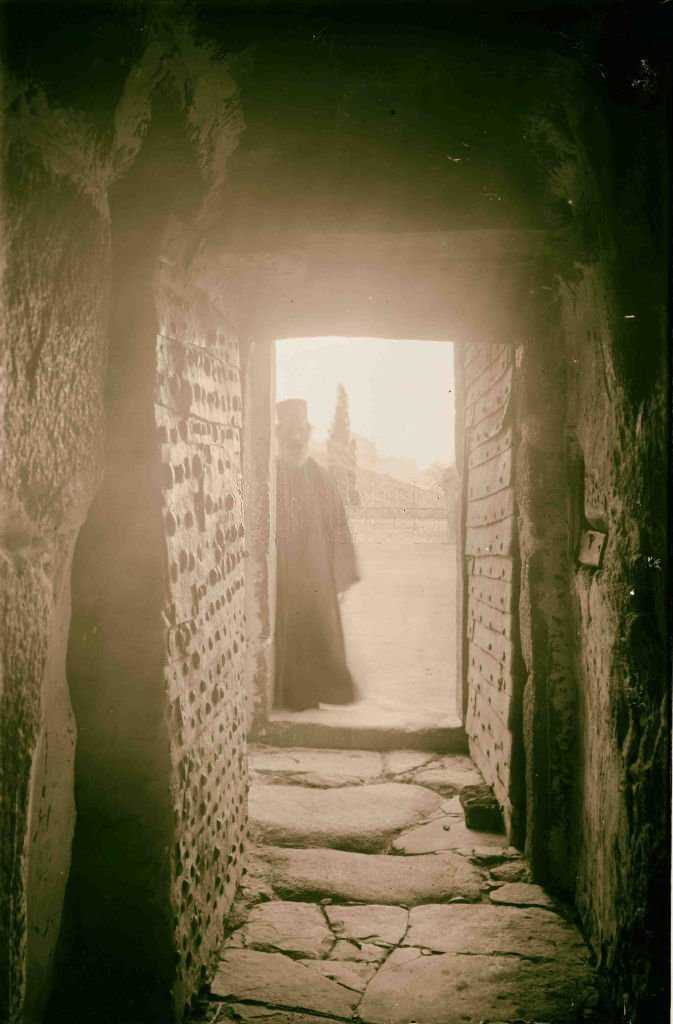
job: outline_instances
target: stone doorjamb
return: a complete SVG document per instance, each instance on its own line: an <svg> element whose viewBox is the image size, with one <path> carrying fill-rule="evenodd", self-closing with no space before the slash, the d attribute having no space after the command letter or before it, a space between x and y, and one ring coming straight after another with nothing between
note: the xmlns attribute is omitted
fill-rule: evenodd
<svg viewBox="0 0 673 1024"><path fill-rule="evenodd" d="M248 722L251 733L256 735L266 722L272 706L275 584L273 437L275 376L274 339L331 335L448 341L519 344L531 335L530 311L539 264L547 240L544 231L479 231L392 234L383 233L304 236L281 249L245 257L250 275L254 275L254 307L249 310L245 332L249 340L244 358L244 485L248 543L246 577L246 601L248 628ZM457 715L464 721L465 693L462 651L467 611L463 595L463 560L459 558L458 603ZM460 401L457 395L457 446L461 439Z"/></svg>

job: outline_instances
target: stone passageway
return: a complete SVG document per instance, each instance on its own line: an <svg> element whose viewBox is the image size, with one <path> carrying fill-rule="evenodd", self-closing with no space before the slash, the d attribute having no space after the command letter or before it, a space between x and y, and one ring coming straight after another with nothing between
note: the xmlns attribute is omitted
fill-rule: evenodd
<svg viewBox="0 0 673 1024"><path fill-rule="evenodd" d="M357 1020L367 1024L565 1024L599 1020L594 979L588 948L567 913L540 887L530 883L526 862L502 834L467 828L463 804L467 788L483 782L469 758L404 750L389 752L251 748L251 838L247 874L229 922L229 930L207 1000L203 1002L193 1021L274 1024L316 1024L320 1021Z"/></svg>

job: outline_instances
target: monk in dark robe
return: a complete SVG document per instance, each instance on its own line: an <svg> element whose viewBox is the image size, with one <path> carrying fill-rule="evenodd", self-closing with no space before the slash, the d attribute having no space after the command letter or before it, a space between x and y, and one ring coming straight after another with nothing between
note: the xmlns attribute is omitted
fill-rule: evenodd
<svg viewBox="0 0 673 1024"><path fill-rule="evenodd" d="M309 430L306 401L293 399L278 403L277 518L277 595L275 641L275 706L297 710L317 708L320 703L347 704L355 700L355 687L346 659L339 598L359 577L355 552L345 512L336 484L331 475L308 456Z"/></svg>

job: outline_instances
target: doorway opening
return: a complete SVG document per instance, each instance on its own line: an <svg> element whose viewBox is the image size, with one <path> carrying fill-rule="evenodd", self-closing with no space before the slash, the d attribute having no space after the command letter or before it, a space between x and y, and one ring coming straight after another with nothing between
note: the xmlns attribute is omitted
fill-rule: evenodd
<svg viewBox="0 0 673 1024"><path fill-rule="evenodd" d="M455 464L455 423L453 345L449 342L332 337L280 339L275 344L275 400L305 399L311 429L308 456L331 476L337 486L356 553L360 579L339 598L347 662L355 682L355 701L341 706L322 700L319 708L289 713L294 717L323 723L417 730L447 726L455 721L457 698L456 641L457 572L456 543L459 479ZM278 697L278 677L273 700L276 714L286 714Z"/></svg>

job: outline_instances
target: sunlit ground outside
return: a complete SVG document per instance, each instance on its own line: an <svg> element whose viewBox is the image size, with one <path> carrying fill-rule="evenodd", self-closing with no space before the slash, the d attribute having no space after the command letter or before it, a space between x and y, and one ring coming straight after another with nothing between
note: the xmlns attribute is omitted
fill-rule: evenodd
<svg viewBox="0 0 673 1024"><path fill-rule="evenodd" d="M385 709L423 711L436 720L455 709L455 547L448 543L446 524L436 519L412 521L371 519L353 521L353 531L361 563L363 579L344 599L342 610L349 662L363 695L369 702Z"/></svg>

